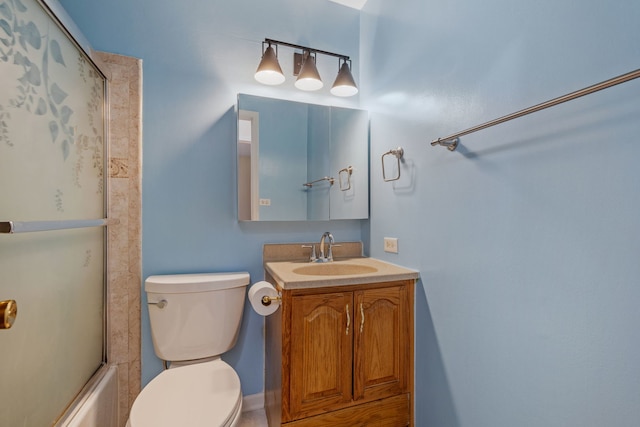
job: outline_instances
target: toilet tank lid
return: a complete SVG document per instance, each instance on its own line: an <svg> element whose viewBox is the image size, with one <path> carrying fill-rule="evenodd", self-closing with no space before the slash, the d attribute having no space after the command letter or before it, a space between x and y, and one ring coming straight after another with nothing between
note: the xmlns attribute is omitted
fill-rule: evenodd
<svg viewBox="0 0 640 427"><path fill-rule="evenodd" d="M188 274L161 275L149 276L145 282L145 291L153 293L183 293L202 292L234 288L248 285L250 280L249 272L232 272L230 273L210 273Z"/></svg>

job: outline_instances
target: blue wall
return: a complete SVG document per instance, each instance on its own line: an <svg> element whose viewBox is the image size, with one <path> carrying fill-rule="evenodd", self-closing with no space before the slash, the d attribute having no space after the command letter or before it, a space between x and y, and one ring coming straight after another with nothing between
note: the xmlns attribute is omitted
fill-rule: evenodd
<svg viewBox="0 0 640 427"><path fill-rule="evenodd" d="M372 256L419 269L422 279L416 297L416 426L450 427L635 426L640 418L640 286L640 221L640 169L636 164L640 154L640 81L635 81L465 137L456 153L428 146L430 140L637 68L640 55L640 3L628 0L618 2L541 0L534 2L484 1L369 0L362 14L324 0L180 2L134 1L63 0L64 5L95 48L144 58L144 273L148 274L225 269L248 269L254 279L261 277L260 246L265 241L315 240L326 227L340 239L364 239ZM290 85L272 90L252 82L260 40L266 36L357 56L362 108L371 110L371 219L361 231L359 221L331 223L239 224L235 221L233 150L235 119L232 109L237 91L318 103L348 102L292 91ZM241 339L231 358L241 376L246 395L262 390L261 320L251 313L245 319ZM406 150L400 182L382 183L379 156L400 144ZM152 351L145 316L143 374L145 383L161 368ZM382 252L384 236L399 237L399 255Z"/></svg>
<svg viewBox="0 0 640 427"><path fill-rule="evenodd" d="M463 137L457 153L428 145L432 140L640 67L640 2L592 0L577 2L545 0L527 2L451 0L444 2L417 0L368 0L361 21L361 96L363 107L371 110L371 255L419 269L422 277L417 293L416 344L417 426L456 427L637 426L640 419L640 220L640 79L527 117ZM399 145L406 149L401 180L394 184L381 181L380 154ZM386 254L382 251L384 236L399 237L399 255Z"/></svg>
<svg viewBox="0 0 640 427"><path fill-rule="evenodd" d="M341 100L324 92L308 94L294 89L291 72L293 51L282 47L280 62L288 78L285 85L274 88L261 85L252 78L261 56L261 42L266 37L348 55L358 64L359 40L359 12L325 0L256 2L249 0L220 1L94 0L62 0L62 4L95 49L142 58L144 75L143 144L143 277L155 274L213 271L249 271L253 282L263 279L262 246L265 242L317 241L325 230L331 230L338 240L362 240L361 221L239 224L236 219L235 165L236 117L234 107L238 92L308 102L357 107L357 99ZM255 314L247 303L239 341L233 351L223 357L238 370L245 395L261 392L263 388L263 319ZM143 294L142 329L142 377L144 385L162 369L151 344L145 295ZM338 59L319 57L318 68L326 83L330 85L338 70Z"/></svg>

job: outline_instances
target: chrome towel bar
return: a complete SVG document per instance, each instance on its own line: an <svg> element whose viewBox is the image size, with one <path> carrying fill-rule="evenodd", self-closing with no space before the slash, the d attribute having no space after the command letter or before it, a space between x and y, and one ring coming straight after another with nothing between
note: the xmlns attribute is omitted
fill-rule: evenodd
<svg viewBox="0 0 640 427"><path fill-rule="evenodd" d="M46 231L81 228L92 227L97 227L118 224L119 220L105 218L103 219L77 220L40 221L30 221L26 222L18 221L0 221L0 234L10 234L30 232Z"/></svg>
<svg viewBox="0 0 640 427"><path fill-rule="evenodd" d="M507 115L453 134L445 137L436 139L431 142L431 146L439 145L447 147L450 151L454 151L458 144L458 138L462 136L518 118L577 98L617 85L640 77L640 69L633 71L584 88L516 112Z"/></svg>
<svg viewBox="0 0 640 427"><path fill-rule="evenodd" d="M303 184L303 186L305 186L309 188L313 187L313 184L323 181L328 181L330 185L333 185L335 180L333 177L325 176L325 177L309 182Z"/></svg>

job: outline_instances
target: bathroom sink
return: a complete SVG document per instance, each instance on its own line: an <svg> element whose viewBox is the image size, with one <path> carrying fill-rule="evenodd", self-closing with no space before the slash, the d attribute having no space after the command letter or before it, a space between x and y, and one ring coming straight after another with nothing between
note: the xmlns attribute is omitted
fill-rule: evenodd
<svg viewBox="0 0 640 427"><path fill-rule="evenodd" d="M417 271L398 266L375 258L361 256L363 246L349 242L345 242L339 247L340 255L330 262L309 262L309 251L301 251L301 244L268 244L264 247L266 252L264 265L266 275L264 279L284 290L303 289L370 284L403 280L414 280L420 277Z"/></svg>
<svg viewBox="0 0 640 427"><path fill-rule="evenodd" d="M296 268L292 270L295 273L301 275L324 276L332 276L351 275L375 273L379 270L374 267L365 265L337 262L327 262L329 263L311 264Z"/></svg>

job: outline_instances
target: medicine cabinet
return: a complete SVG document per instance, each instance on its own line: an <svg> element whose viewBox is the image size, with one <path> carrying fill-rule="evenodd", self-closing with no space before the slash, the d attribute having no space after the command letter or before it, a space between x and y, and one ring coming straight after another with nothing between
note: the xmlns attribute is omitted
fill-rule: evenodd
<svg viewBox="0 0 640 427"><path fill-rule="evenodd" d="M364 219L368 217L369 206L368 181L369 120L367 111L240 94L238 100L237 180L238 202L238 220L243 221L309 221L343 219Z"/></svg>

